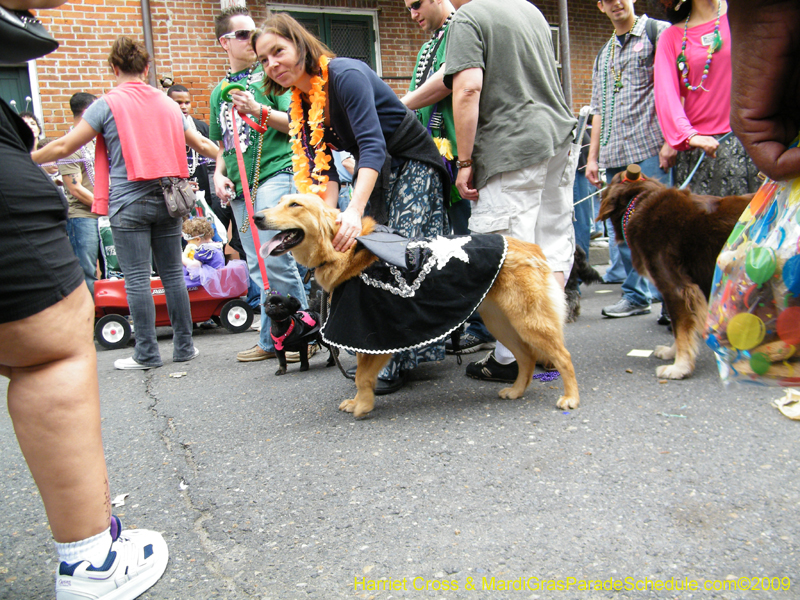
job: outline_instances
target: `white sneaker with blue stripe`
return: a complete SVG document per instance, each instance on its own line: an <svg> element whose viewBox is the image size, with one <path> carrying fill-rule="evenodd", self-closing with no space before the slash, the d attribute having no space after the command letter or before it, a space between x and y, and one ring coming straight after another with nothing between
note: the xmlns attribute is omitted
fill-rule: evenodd
<svg viewBox="0 0 800 600"><path fill-rule="evenodd" d="M117 517L112 516L111 526L112 544L105 563L97 568L88 561L80 561L72 564L60 563L56 575L56 600L132 600L142 594L157 582L165 571L168 561L168 548L161 534L150 530L131 530L121 531L121 523Z"/></svg>

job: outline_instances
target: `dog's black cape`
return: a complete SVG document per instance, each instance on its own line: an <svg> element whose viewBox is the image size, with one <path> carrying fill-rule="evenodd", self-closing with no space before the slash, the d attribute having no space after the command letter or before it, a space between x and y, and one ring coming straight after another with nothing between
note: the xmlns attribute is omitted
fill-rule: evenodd
<svg viewBox="0 0 800 600"><path fill-rule="evenodd" d="M342 349L371 354L386 354L422 347L445 338L458 327L477 309L492 286L505 260L507 245L506 239L500 235L443 236L430 239L409 239L385 230L358 238L359 243L381 258L358 276L347 281L333 291L329 316L322 329L322 340Z"/></svg>

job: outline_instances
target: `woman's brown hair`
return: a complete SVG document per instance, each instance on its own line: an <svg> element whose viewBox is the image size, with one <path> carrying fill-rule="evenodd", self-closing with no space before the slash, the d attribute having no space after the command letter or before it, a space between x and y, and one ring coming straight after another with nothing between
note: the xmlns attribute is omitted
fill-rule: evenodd
<svg viewBox="0 0 800 600"><path fill-rule="evenodd" d="M133 75L138 75L143 74L150 61L150 57L143 43L126 36L119 36L113 44L108 57L108 63L112 68L116 67L123 73Z"/></svg>
<svg viewBox="0 0 800 600"><path fill-rule="evenodd" d="M292 17L286 13L277 12L270 15L254 33L251 39L251 43L254 51L259 37L266 34L273 34L289 40L297 50L299 61L304 61L304 71L311 75L318 75L320 71L319 66L319 61L322 56L335 57L334 53L324 44L315 37L302 25ZM264 91L268 94L283 94L287 89L265 76Z"/></svg>

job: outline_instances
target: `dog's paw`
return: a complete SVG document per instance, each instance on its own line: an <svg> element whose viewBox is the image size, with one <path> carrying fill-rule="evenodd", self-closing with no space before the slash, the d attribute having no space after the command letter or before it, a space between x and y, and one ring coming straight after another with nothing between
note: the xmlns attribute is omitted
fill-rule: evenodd
<svg viewBox="0 0 800 600"><path fill-rule="evenodd" d="M557 407L562 410L573 409L578 408L579 404L579 398L571 396L561 396L557 402Z"/></svg>
<svg viewBox="0 0 800 600"><path fill-rule="evenodd" d="M660 345L656 347L654 351L654 355L658 358L666 360L674 360L676 353L676 348L674 344L671 346L666 346Z"/></svg>
<svg viewBox="0 0 800 600"><path fill-rule="evenodd" d="M369 414L372 410L372 408L368 409L370 410L365 410L363 406L362 407L356 406L354 412L353 410L353 415L356 419L360 419L369 415Z"/></svg>
<svg viewBox="0 0 800 600"><path fill-rule="evenodd" d="M687 368L678 366L673 364L674 365L667 365L656 368L656 373L659 378L670 379L676 380L685 378L691 374L691 370Z"/></svg>
<svg viewBox="0 0 800 600"><path fill-rule="evenodd" d="M350 413L354 412L356 404L354 399L349 399L342 402L339 406L339 410L346 412L350 412Z"/></svg>
<svg viewBox="0 0 800 600"><path fill-rule="evenodd" d="M522 397L525 390L523 390L520 392L515 389L515 387L508 387L501 389L498 393L499 397L506 399L517 399Z"/></svg>
<svg viewBox="0 0 800 600"><path fill-rule="evenodd" d="M299 370L302 372L303 371L308 371L309 369L309 365L304 365L306 366L301 366Z"/></svg>
<svg viewBox="0 0 800 600"><path fill-rule="evenodd" d="M286 373L286 369L282 368L279 368L275 373L276 376L278 376L282 375Z"/></svg>

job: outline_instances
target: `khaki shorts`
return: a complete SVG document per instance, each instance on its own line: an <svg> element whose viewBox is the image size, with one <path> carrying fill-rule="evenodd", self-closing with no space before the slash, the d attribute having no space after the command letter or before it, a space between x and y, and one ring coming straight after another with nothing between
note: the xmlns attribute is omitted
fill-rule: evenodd
<svg viewBox="0 0 800 600"><path fill-rule="evenodd" d="M485 187L479 190L479 200L473 204L469 227L473 233L498 233L539 245L553 271L568 274L571 269L575 247L573 219L573 185L579 148L568 142L554 157L544 162L517 170L498 174L489 179Z"/></svg>

